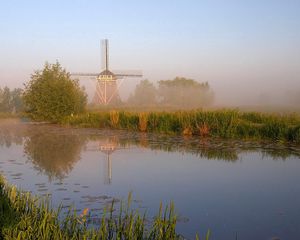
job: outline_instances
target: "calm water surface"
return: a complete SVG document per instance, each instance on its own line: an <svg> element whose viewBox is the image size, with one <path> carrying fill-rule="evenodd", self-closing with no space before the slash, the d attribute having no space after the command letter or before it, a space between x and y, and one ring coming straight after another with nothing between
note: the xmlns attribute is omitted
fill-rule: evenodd
<svg viewBox="0 0 300 240"><path fill-rule="evenodd" d="M73 204L80 211L88 206L96 224L104 207L114 199L125 199L130 191L133 193L133 205L142 212L146 211L150 219L157 212L161 200L165 204L174 201L179 220L178 231L191 240L197 231L203 237L208 229L212 229L211 239L235 239L237 233L239 239L300 239L300 148L296 146L284 146L274 143L261 143L212 140L202 140L198 138L171 137L160 135L145 134L122 131L62 128L57 126L39 125L15 121L1 120L0 125L0 170L10 183L38 195L51 194L52 204L57 207L61 202L66 208Z"/></svg>

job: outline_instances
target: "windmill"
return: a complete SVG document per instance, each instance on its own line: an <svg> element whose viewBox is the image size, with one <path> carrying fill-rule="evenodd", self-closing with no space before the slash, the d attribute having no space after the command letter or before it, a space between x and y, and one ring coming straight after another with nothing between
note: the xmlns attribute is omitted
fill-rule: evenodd
<svg viewBox="0 0 300 240"><path fill-rule="evenodd" d="M109 48L108 39L104 39L102 42L102 65L100 73L72 73L71 76L88 77L96 77L96 88L94 97L93 102L97 105L106 105L116 103L120 101L119 94L119 89L122 84L124 79L130 77L143 77L141 71L115 71L113 72L109 70Z"/></svg>

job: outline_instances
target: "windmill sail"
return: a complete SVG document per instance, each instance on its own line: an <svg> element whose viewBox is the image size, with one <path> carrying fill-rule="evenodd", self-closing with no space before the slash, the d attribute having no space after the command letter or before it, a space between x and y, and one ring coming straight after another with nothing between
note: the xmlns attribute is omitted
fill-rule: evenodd
<svg viewBox="0 0 300 240"><path fill-rule="evenodd" d="M102 59L101 70L108 70L109 68L109 48L108 39L104 39L101 41L102 49Z"/></svg>

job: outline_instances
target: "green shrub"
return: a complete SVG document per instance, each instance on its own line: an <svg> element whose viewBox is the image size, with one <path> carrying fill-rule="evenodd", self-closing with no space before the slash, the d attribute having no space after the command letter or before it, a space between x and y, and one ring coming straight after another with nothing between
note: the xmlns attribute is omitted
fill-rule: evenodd
<svg viewBox="0 0 300 240"><path fill-rule="evenodd" d="M25 111L27 112L28 116L35 120L40 120L44 121L57 122L68 115L77 114L84 111L87 99L85 92L79 85L78 81L70 79L70 74L63 69L58 62L55 64L46 63L42 71L37 71L31 76L31 80L26 84L23 96L25 107Z"/></svg>

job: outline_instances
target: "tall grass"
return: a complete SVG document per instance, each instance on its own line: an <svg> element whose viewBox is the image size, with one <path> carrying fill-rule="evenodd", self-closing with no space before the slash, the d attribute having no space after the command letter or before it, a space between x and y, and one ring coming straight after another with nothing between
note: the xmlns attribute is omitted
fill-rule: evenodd
<svg viewBox="0 0 300 240"><path fill-rule="evenodd" d="M137 130L144 132L155 132L171 134L196 135L203 137L239 138L254 139L266 139L286 141L300 143L300 117L296 114L283 115L277 114L258 113L254 112L246 113L235 110L223 110L209 111L196 110L192 111L162 112L153 112L145 113L120 111L108 112L95 112L65 118L62 123L74 126L95 127L108 127L120 129ZM112 119L119 119L117 121Z"/></svg>
<svg viewBox="0 0 300 240"><path fill-rule="evenodd" d="M148 122L148 114L143 112L141 113L139 113L139 130L143 132L145 132L147 130Z"/></svg>
<svg viewBox="0 0 300 240"><path fill-rule="evenodd" d="M110 116L110 123L111 127L116 128L118 128L119 120L119 112L118 112L114 110L113 110L109 112Z"/></svg>
<svg viewBox="0 0 300 240"><path fill-rule="evenodd" d="M164 208L161 203L157 216L154 219L151 225L147 226L146 215L142 215L136 210L132 210L130 206L131 200L131 194L128 195L127 204L119 203L118 215L114 215L117 209L114 202L103 213L100 226L97 228L90 227L89 223L91 219L87 209L83 210L82 214L78 215L75 209L70 208L62 220L60 217L61 208L54 210L50 207L49 202L40 198L33 197L30 193L21 192L14 186L9 186L0 175L0 239L14 240L47 239L71 239L75 240L84 239L101 239L105 240L114 239L127 239L168 240L183 239L183 237L176 233L176 227L177 219L175 213L174 206L172 203Z"/></svg>

